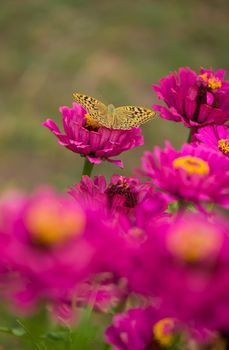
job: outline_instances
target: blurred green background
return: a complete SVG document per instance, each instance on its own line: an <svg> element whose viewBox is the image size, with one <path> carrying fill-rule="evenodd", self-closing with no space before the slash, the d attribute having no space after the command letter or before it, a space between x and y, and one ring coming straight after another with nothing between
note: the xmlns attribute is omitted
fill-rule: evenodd
<svg viewBox="0 0 229 350"><path fill-rule="evenodd" d="M11 0L1 1L0 14L0 45L1 49L0 62L0 111L1 115L0 138L0 189L21 188L30 189L39 184L50 183L64 190L69 185L79 180L83 163L82 158L58 145L55 137L46 129L41 126L41 122L49 117L62 124L58 108L62 105L72 105L72 91L80 91L96 97L108 103L119 105L129 104L149 107L157 100L150 86L165 75L181 66L189 66L198 71L199 66L228 69L228 0L185 1L165 0L101 0L97 1L81 0ZM130 174L132 168L139 164L139 159L144 150L156 144L162 145L165 139L171 139L177 147L186 139L187 131L179 124L158 119L143 126L145 146L120 156L125 163L123 174ZM111 174L120 170L111 164L104 164L93 173Z"/></svg>

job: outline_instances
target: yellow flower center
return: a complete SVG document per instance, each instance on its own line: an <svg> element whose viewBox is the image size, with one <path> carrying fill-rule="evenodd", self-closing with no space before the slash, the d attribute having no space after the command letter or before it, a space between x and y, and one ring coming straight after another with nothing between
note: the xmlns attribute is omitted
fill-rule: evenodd
<svg viewBox="0 0 229 350"><path fill-rule="evenodd" d="M226 139L222 139L218 140L218 147L221 152L225 154L228 154L229 152L229 147L228 140Z"/></svg>
<svg viewBox="0 0 229 350"><path fill-rule="evenodd" d="M207 83L208 87L212 89L213 90L217 89L222 87L222 83L218 78L213 75L209 78L208 79L207 73L205 73L199 76Z"/></svg>
<svg viewBox="0 0 229 350"><path fill-rule="evenodd" d="M153 327L153 334L155 338L159 343L161 345L165 347L171 346L174 340L174 337L175 319L171 318L166 318L159 320Z"/></svg>
<svg viewBox="0 0 229 350"><path fill-rule="evenodd" d="M204 176L208 175L209 171L209 167L207 162L200 158L191 156L183 156L176 158L173 162L173 167L176 169L181 169L185 170L187 174L191 175L196 174L203 176Z"/></svg>
<svg viewBox="0 0 229 350"><path fill-rule="evenodd" d="M169 233L167 240L167 245L171 253L185 261L189 263L197 262L203 259L211 257L216 255L220 248L222 244L222 236L218 230L214 228L209 225L202 223L193 222L193 223L185 227L184 223L179 226L174 230Z"/></svg>
<svg viewBox="0 0 229 350"><path fill-rule="evenodd" d="M81 234L85 225L85 219L84 214L80 208L76 208L76 211L71 208L67 208L67 210L54 201L43 201L33 205L28 211L26 218L26 225L31 235L33 240L38 243L46 246L55 245L61 243L69 238L76 236Z"/></svg>
<svg viewBox="0 0 229 350"><path fill-rule="evenodd" d="M84 116L86 120L86 127L89 127L93 129L97 129L101 127L101 125L96 121L88 114L85 114Z"/></svg>
<svg viewBox="0 0 229 350"><path fill-rule="evenodd" d="M123 188L128 188L129 186L129 184L126 178L122 176L120 176L118 181L117 182L118 187L119 186L123 186Z"/></svg>
<svg viewBox="0 0 229 350"><path fill-rule="evenodd" d="M144 230L138 227L135 226L131 228L128 231L129 235L135 238L140 238L144 236L145 234Z"/></svg>

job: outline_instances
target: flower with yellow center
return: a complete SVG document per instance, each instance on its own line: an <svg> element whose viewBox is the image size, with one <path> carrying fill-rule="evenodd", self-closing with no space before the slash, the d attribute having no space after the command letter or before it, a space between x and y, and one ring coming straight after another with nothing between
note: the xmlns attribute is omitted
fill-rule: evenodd
<svg viewBox="0 0 229 350"><path fill-rule="evenodd" d="M144 236L145 234L144 230L136 226L132 227L128 230L129 235L135 238L140 238Z"/></svg>
<svg viewBox="0 0 229 350"><path fill-rule="evenodd" d="M147 237L146 233L145 232L142 228L134 226L135 227L131 227L128 231L127 239L131 240L133 242L138 242L136 243L141 244L146 241Z"/></svg>
<svg viewBox="0 0 229 350"><path fill-rule="evenodd" d="M85 114L84 116L86 120L86 127L89 127L93 129L97 129L101 127L101 125L96 121L88 114Z"/></svg>
<svg viewBox="0 0 229 350"><path fill-rule="evenodd" d="M118 181L117 184L117 185L122 186L125 188L128 188L129 186L128 182L126 178L122 176L120 176Z"/></svg>
<svg viewBox="0 0 229 350"><path fill-rule="evenodd" d="M182 156L175 159L174 159L173 163L173 167L176 169L182 169L186 171L186 173L190 175L197 174L201 176L205 176L209 174L209 166L207 162L200 158L191 156L187 155L189 156Z"/></svg>
<svg viewBox="0 0 229 350"><path fill-rule="evenodd" d="M168 347L171 346L174 341L175 337L175 331L174 333L175 325L175 319L171 318L166 318L159 320L153 327L153 334L155 338L160 345L164 347Z"/></svg>
<svg viewBox="0 0 229 350"><path fill-rule="evenodd" d="M207 83L207 86L213 90L215 90L222 87L222 83L218 78L213 75L212 74L210 78L208 78L207 73L205 73L199 76L203 79L203 81Z"/></svg>
<svg viewBox="0 0 229 350"><path fill-rule="evenodd" d="M49 200L45 201L40 201L32 205L28 210L26 217L26 225L31 235L33 241L42 245L49 246L55 245L59 244L72 237L77 236L81 234L85 226L85 218L84 214L80 208L76 207L72 208L73 207L65 208L60 206L60 204L53 200Z"/></svg>
<svg viewBox="0 0 229 350"><path fill-rule="evenodd" d="M204 259L216 256L219 251L222 244L222 236L216 228L202 222L195 221L195 218L190 218L191 223L180 223L177 227L173 228L170 232L167 237L167 245L172 254L178 257L182 260L191 263L202 261Z"/></svg>
<svg viewBox="0 0 229 350"><path fill-rule="evenodd" d="M229 147L228 140L226 139L221 139L219 140L218 141L218 149L223 153L226 155L229 153Z"/></svg>

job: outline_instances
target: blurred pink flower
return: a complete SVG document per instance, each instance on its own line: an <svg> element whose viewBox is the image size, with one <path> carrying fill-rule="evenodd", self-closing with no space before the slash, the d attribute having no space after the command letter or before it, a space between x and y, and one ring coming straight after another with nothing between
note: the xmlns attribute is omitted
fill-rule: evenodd
<svg viewBox="0 0 229 350"><path fill-rule="evenodd" d="M150 307L146 308L137 308L128 310L127 313L115 315L111 324L107 329L105 335L108 343L112 345L114 350L133 350L160 349L172 346L175 341L177 334L177 326L178 322L174 319L170 318L161 318L157 309Z"/></svg>
<svg viewBox="0 0 229 350"><path fill-rule="evenodd" d="M203 335L207 330L214 331L229 331L229 302L228 298L229 278L229 231L228 223L221 217L216 215L210 219L205 215L198 213L186 213L182 212L174 220L171 224L164 225L156 230L139 252L139 264L142 268L142 273L146 277L145 266L149 280L148 284L152 289L148 289L147 293L160 298L160 306L161 310L189 325L196 331L196 335ZM157 271L155 264L159 269L158 275L156 275Z"/></svg>
<svg viewBox="0 0 229 350"><path fill-rule="evenodd" d="M97 312L108 313L113 309L119 305L126 298L127 294L127 286L125 280L114 280L112 273L107 272L107 273L98 274L83 282L78 284L74 291L74 294L67 295L66 293L62 295L62 297L56 300L49 304L49 310L53 316L55 321L66 324L72 324L79 315L79 310L85 307L89 307ZM73 307L73 302L75 304Z"/></svg>
<svg viewBox="0 0 229 350"><path fill-rule="evenodd" d="M64 133L62 133L56 124L51 119L47 119L42 125L46 127L59 139L59 144L62 145L72 151L86 157L91 163L100 164L104 159L121 167L123 167L122 161L110 159L113 157L117 156L123 152L144 144L144 141L140 128L136 128L129 130L118 130L102 127L94 121L92 119L81 105L73 103L72 108L66 107L61 107L60 111L62 115L62 120L64 129Z"/></svg>
<svg viewBox="0 0 229 350"><path fill-rule="evenodd" d="M224 80L225 71L221 69L215 72L212 69L208 70L201 68L199 74L197 74L189 68L185 68L181 67L178 73L174 72L160 80L160 85L153 85L153 89L156 91L158 98L164 100L167 106L165 107L157 104L153 106L154 109L160 112L161 117L170 120L178 122L182 122L185 126L190 128L197 127L213 123L218 124L222 124L229 119L229 81Z"/></svg>
<svg viewBox="0 0 229 350"><path fill-rule="evenodd" d="M83 207L70 197L57 194L50 187L36 192L31 197L15 195L3 198L0 203L1 218L0 223L0 245L4 247L1 253L0 261L4 262L8 272L4 272L5 282L5 294L19 306L29 310L41 299L52 300L59 300L63 294L71 295L79 284L94 273L101 273L110 267L111 270L118 254L117 246L121 248L121 244L116 233L110 226L106 215L106 224L103 218L103 211ZM112 252L109 248L111 245L114 249Z"/></svg>

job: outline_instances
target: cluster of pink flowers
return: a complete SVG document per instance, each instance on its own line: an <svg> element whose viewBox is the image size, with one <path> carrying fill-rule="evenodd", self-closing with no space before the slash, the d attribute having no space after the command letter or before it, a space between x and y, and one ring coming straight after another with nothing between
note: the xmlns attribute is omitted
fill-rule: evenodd
<svg viewBox="0 0 229 350"><path fill-rule="evenodd" d="M164 150L157 146L151 151L145 151L142 160L142 166L137 169L134 178L114 174L109 181L103 175L91 178L87 166L81 181L70 186L64 195L48 187L39 189L30 195L17 192L2 195L0 202L0 296L19 312L32 313L42 302L59 320L73 322L77 308L91 307L97 313L114 315L113 320L104 331L105 341L116 350L183 349L195 344L219 342L229 338L229 226L227 210L229 206L229 131L226 123L229 118L229 81L225 80L223 70L214 71L201 68L198 74L188 68L181 68L178 73L172 73L153 86L157 96L165 102L165 106L153 105L162 118L182 123L191 130L189 142L183 144L180 150L175 150L170 142L166 141ZM122 167L122 162L111 158L144 143L140 128L128 130L108 129L96 123L82 106L74 103L72 108L61 107L64 132L49 118L44 124L59 140L59 144L82 156L87 164L98 164L106 160Z"/></svg>

